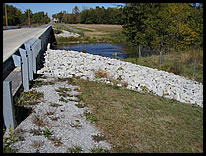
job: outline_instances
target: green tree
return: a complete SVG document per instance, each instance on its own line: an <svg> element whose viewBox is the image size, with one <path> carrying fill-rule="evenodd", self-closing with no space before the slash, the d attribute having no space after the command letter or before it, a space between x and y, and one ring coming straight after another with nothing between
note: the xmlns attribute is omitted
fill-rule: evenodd
<svg viewBox="0 0 206 156"><path fill-rule="evenodd" d="M7 5L7 11L8 25L19 25L21 22L20 18L21 12L18 8L14 7L11 5ZM5 4L3 4L3 25L6 25L5 12Z"/></svg>
<svg viewBox="0 0 206 156"><path fill-rule="evenodd" d="M72 10L73 22L74 24L79 23L80 19L79 18L79 13L80 15L79 10L79 9L76 5Z"/></svg>

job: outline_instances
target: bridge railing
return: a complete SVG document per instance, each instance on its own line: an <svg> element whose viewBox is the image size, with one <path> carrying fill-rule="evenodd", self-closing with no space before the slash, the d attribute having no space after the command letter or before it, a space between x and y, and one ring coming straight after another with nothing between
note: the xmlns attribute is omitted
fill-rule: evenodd
<svg viewBox="0 0 206 156"><path fill-rule="evenodd" d="M12 90L12 80L8 79L9 75L17 68L21 68L21 78L20 85L18 85L18 87L23 86L24 90L29 90L29 81L33 80L34 76L33 76L37 71L37 67L41 64L41 60L40 59L43 53L47 48L47 44L52 42L55 38L53 33L52 26L50 26L42 33L40 37L36 38L33 38L23 44L7 59L3 62L3 113L4 123L7 129L8 128L10 124L12 128L16 127L15 118L15 114L13 103L13 95L15 94ZM18 88L14 89L18 91Z"/></svg>

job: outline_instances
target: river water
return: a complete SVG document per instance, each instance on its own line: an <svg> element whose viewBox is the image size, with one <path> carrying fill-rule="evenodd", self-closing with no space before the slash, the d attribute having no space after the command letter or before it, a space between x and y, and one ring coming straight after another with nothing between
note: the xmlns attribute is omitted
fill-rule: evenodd
<svg viewBox="0 0 206 156"><path fill-rule="evenodd" d="M127 58L128 56L124 51L123 47L122 46L109 43L76 43L68 43L66 44L62 44L60 47L58 44L57 49L71 50L78 51L86 50L86 53L90 53L90 54L102 56L112 58L116 58L120 59Z"/></svg>

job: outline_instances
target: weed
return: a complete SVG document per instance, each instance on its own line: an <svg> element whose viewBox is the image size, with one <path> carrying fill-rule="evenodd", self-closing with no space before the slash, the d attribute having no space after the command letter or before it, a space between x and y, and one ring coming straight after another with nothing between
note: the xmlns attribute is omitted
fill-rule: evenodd
<svg viewBox="0 0 206 156"><path fill-rule="evenodd" d="M180 75L182 72L182 67L178 62L174 62L174 63L172 67L168 67L168 72L171 72L175 74Z"/></svg>
<svg viewBox="0 0 206 156"><path fill-rule="evenodd" d="M79 100L80 101L84 100L83 99L83 98L79 92L76 96Z"/></svg>
<svg viewBox="0 0 206 156"><path fill-rule="evenodd" d="M53 29L54 33L54 34L58 34L63 33L63 31L59 29Z"/></svg>
<svg viewBox="0 0 206 156"><path fill-rule="evenodd" d="M82 148L78 146L74 146L73 148L69 148L68 147L67 152L74 153L81 153L82 149Z"/></svg>
<svg viewBox="0 0 206 156"><path fill-rule="evenodd" d="M3 140L3 153L15 153L19 150L14 148L13 149L14 142L15 144L18 140L15 135L15 132L13 128L12 129L10 124L9 127L8 131L9 129L8 137L5 137L4 135Z"/></svg>
<svg viewBox="0 0 206 156"><path fill-rule="evenodd" d="M95 153L109 153L109 150L100 148L94 148L90 150L92 151L90 152Z"/></svg>
<svg viewBox="0 0 206 156"><path fill-rule="evenodd" d="M36 136L42 135L41 130L40 128L36 129L30 129L30 133L34 135L38 135Z"/></svg>
<svg viewBox="0 0 206 156"><path fill-rule="evenodd" d="M50 137L47 139L53 142L55 146L59 146L62 145L61 138L51 137Z"/></svg>
<svg viewBox="0 0 206 156"><path fill-rule="evenodd" d="M116 79L119 81L123 80L122 79L122 77L120 76Z"/></svg>
<svg viewBox="0 0 206 156"><path fill-rule="evenodd" d="M69 88L62 88L60 87L59 89L55 89L55 91L57 91L59 95L59 96L68 97L68 96L71 97L74 95L71 95L68 93L67 92L72 90Z"/></svg>
<svg viewBox="0 0 206 156"><path fill-rule="evenodd" d="M45 114L49 116L54 114L54 112L50 112L46 111L48 112Z"/></svg>
<svg viewBox="0 0 206 156"><path fill-rule="evenodd" d="M22 92L20 96L20 97L17 102L17 105L23 106L32 105L38 104L43 98L44 94L42 92L38 92L34 90L26 92Z"/></svg>
<svg viewBox="0 0 206 156"><path fill-rule="evenodd" d="M77 105L76 103L75 106L79 107L77 108L82 108L86 107L86 103L85 105L84 103L80 101Z"/></svg>
<svg viewBox="0 0 206 156"><path fill-rule="evenodd" d="M59 87L59 89L55 89L55 91L62 93L67 92L72 90L69 88L65 88Z"/></svg>
<svg viewBox="0 0 206 156"><path fill-rule="evenodd" d="M92 123L97 121L96 115L95 115L88 111L85 111L84 114L86 118L86 120L90 121Z"/></svg>
<svg viewBox="0 0 206 156"><path fill-rule="evenodd" d="M86 49L82 49L81 52L86 53L88 51Z"/></svg>
<svg viewBox="0 0 206 156"><path fill-rule="evenodd" d="M38 126L39 127L43 126L46 124L42 121L44 120L40 118L40 116L34 114L32 117L32 123Z"/></svg>
<svg viewBox="0 0 206 156"><path fill-rule="evenodd" d="M122 87L125 87L125 89L128 85L128 83L124 81L122 83L121 81Z"/></svg>
<svg viewBox="0 0 206 156"><path fill-rule="evenodd" d="M108 78L108 73L107 72L102 70L99 70L95 72L95 78Z"/></svg>
<svg viewBox="0 0 206 156"><path fill-rule="evenodd" d="M50 106L55 107L63 106L60 104L54 103L50 103Z"/></svg>
<svg viewBox="0 0 206 156"><path fill-rule="evenodd" d="M71 123L70 126L74 128L77 128L78 129L82 127L83 126L78 123Z"/></svg>
<svg viewBox="0 0 206 156"><path fill-rule="evenodd" d="M52 121L56 121L61 118L59 117L50 117L50 118Z"/></svg>
<svg viewBox="0 0 206 156"><path fill-rule="evenodd" d="M141 91L147 91L148 90L146 86L141 86L139 87L143 90Z"/></svg>
<svg viewBox="0 0 206 156"><path fill-rule="evenodd" d="M24 141L25 140L23 136L21 135L27 131L21 128L17 128L15 131L15 134L19 141Z"/></svg>
<svg viewBox="0 0 206 156"><path fill-rule="evenodd" d="M35 148L39 148L43 146L44 142L45 141L37 140L33 140L31 146Z"/></svg>
<svg viewBox="0 0 206 156"><path fill-rule="evenodd" d="M52 133L47 127L44 127L43 131L42 129L42 135L46 138L50 137L52 134Z"/></svg>
<svg viewBox="0 0 206 156"><path fill-rule="evenodd" d="M120 66L117 70L117 71L121 70L125 70L121 67Z"/></svg>
<svg viewBox="0 0 206 156"><path fill-rule="evenodd" d="M40 87L43 85L52 85L55 83L51 81L49 82L40 80L36 80L36 81L31 82L33 83L32 86L33 87L35 88Z"/></svg>
<svg viewBox="0 0 206 156"><path fill-rule="evenodd" d="M106 140L105 136L101 135L102 134L98 134L96 135L92 135L93 140L97 142L99 142L105 140Z"/></svg>
<svg viewBox="0 0 206 156"><path fill-rule="evenodd" d="M68 102L68 100L67 100L62 97L58 100L66 103Z"/></svg>

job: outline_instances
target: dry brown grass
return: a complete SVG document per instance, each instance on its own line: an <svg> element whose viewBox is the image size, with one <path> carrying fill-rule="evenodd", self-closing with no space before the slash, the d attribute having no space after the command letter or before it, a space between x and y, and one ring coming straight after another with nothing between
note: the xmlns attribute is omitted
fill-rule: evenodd
<svg viewBox="0 0 206 156"><path fill-rule="evenodd" d="M101 70L96 71L95 73L95 77L98 78L108 78L108 73L107 72L100 69Z"/></svg>
<svg viewBox="0 0 206 156"><path fill-rule="evenodd" d="M87 30L91 30L89 31L82 31L84 32L85 36L89 36L89 37L98 39L107 36L105 37L109 37L106 35L110 35L116 33L120 33L122 30L122 26L120 25L115 25L99 24L69 24L70 26L82 29L83 30L83 29Z"/></svg>
<svg viewBox="0 0 206 156"><path fill-rule="evenodd" d="M122 30L122 26L120 25L115 25L101 24L69 24L72 26L80 28L84 28L88 29L92 31L105 31L105 32L109 31L113 32L114 31L120 31Z"/></svg>
<svg viewBox="0 0 206 156"><path fill-rule="evenodd" d="M83 102L87 104L88 108L95 114L97 120L95 122L96 126L102 131L107 141L112 144L112 148L111 152L119 153L124 152L197 152L203 152L203 113L202 109L196 106L183 104L177 101L166 99L148 94L140 93L107 85L100 83L91 82L84 80L78 80L77 85L81 87Z"/></svg>

